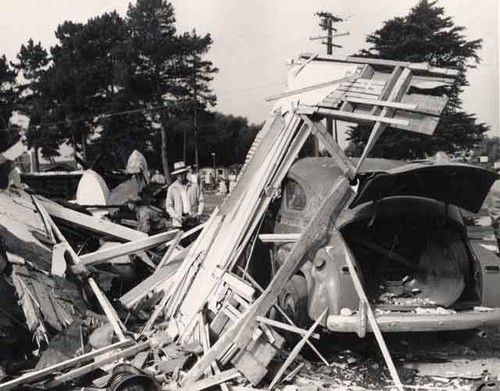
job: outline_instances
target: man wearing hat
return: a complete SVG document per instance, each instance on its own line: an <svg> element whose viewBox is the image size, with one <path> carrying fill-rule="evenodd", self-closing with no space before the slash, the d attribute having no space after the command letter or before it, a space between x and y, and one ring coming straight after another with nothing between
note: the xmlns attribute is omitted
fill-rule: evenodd
<svg viewBox="0 0 500 391"><path fill-rule="evenodd" d="M183 161L174 163L174 169L171 174L177 178L168 189L166 199L166 210L172 219L174 228L181 228L186 230L193 227L199 223L204 207L204 202L203 195L197 183L194 183L188 180L187 175L191 166L186 166Z"/></svg>

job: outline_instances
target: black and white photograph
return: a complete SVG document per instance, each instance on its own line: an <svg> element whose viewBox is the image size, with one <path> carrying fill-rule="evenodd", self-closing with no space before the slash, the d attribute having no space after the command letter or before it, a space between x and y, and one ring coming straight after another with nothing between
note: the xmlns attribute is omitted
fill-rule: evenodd
<svg viewBox="0 0 500 391"><path fill-rule="evenodd" d="M500 2L492 0L0 0L0 391L187 391L210 390L233 391L500 391Z"/></svg>

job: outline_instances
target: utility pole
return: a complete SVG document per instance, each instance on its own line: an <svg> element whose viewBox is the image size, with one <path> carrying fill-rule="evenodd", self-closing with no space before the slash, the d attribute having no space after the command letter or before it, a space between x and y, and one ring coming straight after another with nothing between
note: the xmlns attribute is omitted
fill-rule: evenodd
<svg viewBox="0 0 500 391"><path fill-rule="evenodd" d="M197 60L195 55L193 59L193 117L194 131L195 153L195 163L196 171L197 173L199 168L198 165L199 161L198 150L198 120L197 115L198 117L197 108L197 79L196 81L197 73Z"/></svg>
<svg viewBox="0 0 500 391"><path fill-rule="evenodd" d="M334 23L339 23L345 20L328 12L321 12L317 12L316 15L321 18L320 27L322 30L326 32L326 35L322 35L315 37L310 37L310 40L315 40L320 39L324 40L326 38L322 43L326 45L327 55L333 55L333 47L339 48L343 47L333 43L333 38L349 35L349 32L338 34L334 34L338 30L333 27ZM327 119L326 124L328 133L334 135L336 143L338 142L337 122L331 119ZM333 123L335 128L333 131Z"/></svg>

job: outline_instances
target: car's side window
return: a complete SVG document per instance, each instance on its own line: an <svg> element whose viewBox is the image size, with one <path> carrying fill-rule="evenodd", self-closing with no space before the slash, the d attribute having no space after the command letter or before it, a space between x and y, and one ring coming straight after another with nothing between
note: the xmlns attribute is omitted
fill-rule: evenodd
<svg viewBox="0 0 500 391"><path fill-rule="evenodd" d="M290 179L285 186L285 200L287 209L295 210L299 210L299 211L304 209L306 205L306 198L305 193L301 186L296 182Z"/></svg>

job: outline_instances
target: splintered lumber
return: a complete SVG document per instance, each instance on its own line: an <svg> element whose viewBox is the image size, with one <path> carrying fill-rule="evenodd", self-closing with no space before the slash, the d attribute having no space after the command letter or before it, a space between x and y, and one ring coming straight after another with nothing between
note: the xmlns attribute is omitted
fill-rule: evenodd
<svg viewBox="0 0 500 391"><path fill-rule="evenodd" d="M40 202L45 208L50 216L71 225L81 227L105 236L111 237L126 241L140 240L149 236L142 232L119 225L103 219L81 213L62 206L52 201L45 199L41 199Z"/></svg>
<svg viewBox="0 0 500 391"><path fill-rule="evenodd" d="M201 380L197 382L191 384L187 387L180 388L180 391L194 391L203 390L212 387L241 376L240 372L236 368L232 368L215 375Z"/></svg>
<svg viewBox="0 0 500 391"><path fill-rule="evenodd" d="M355 173L355 168L351 161L347 157L338 144L335 142L322 123L318 121L314 122L310 120L307 116L303 116L304 121L311 127L313 135L321 142L331 156L337 163L339 167L346 176L350 179L354 179Z"/></svg>
<svg viewBox="0 0 500 391"><path fill-rule="evenodd" d="M151 347L150 341L139 343L114 353L108 354L101 358L97 358L95 361L55 377L47 385L48 388L55 387L65 383L83 376L86 374L98 369L105 365L113 362L122 358L133 356Z"/></svg>
<svg viewBox="0 0 500 391"><path fill-rule="evenodd" d="M325 358L309 340L306 342L311 349L326 366L331 366L331 365ZM297 327L293 321L285 311L276 303L275 302L274 308L278 309L277 310L284 319L291 325L295 327ZM264 290L251 276L247 274L246 276L251 283L258 289L260 293L264 293ZM243 271L241 268L239 269Z"/></svg>
<svg viewBox="0 0 500 391"><path fill-rule="evenodd" d="M106 353L129 346L129 345L133 344L133 340L127 339L116 343L70 359L53 365L34 372L27 373L17 378L0 384L0 391L5 391L15 389L20 386L32 383L42 379L48 376L74 366L82 364L94 358Z"/></svg>
<svg viewBox="0 0 500 391"><path fill-rule="evenodd" d="M266 324L270 326L284 330L304 336L308 333L308 331L298 327L289 325L281 322L266 318L267 317L258 316L257 319L258 322ZM320 338L319 334L312 334L311 333L310 338L318 339Z"/></svg>
<svg viewBox="0 0 500 391"><path fill-rule="evenodd" d="M391 89L387 101L400 101L407 89L411 78L411 73L410 69L406 68L402 70L398 67L394 71L389 84L394 83L394 87ZM380 136L384 132L387 127L387 122L382 121L378 121L374 126L370 134L369 139L358 162L356 169L356 173L358 171ZM380 117L387 117L394 114L394 109L388 107L384 107L381 112ZM393 81L397 78L397 81Z"/></svg>
<svg viewBox="0 0 500 391"><path fill-rule="evenodd" d="M297 344L291 352L273 379L269 387L269 391L273 389L279 381L286 370L295 359L302 349L306 343L306 342L313 333L325 316L327 314L328 308L326 308L317 319L313 325L309 329L303 337Z"/></svg>
<svg viewBox="0 0 500 391"><path fill-rule="evenodd" d="M118 315L107 298L102 292L93 277L89 277L87 281L105 314L112 326L117 336L121 340L126 340L123 331L124 327ZM57 238L61 243L65 243L67 247L67 252L75 264L80 264L81 262L79 257L73 249L52 219L50 218L49 222L54 233ZM46 204L40 204L40 207L44 207Z"/></svg>
<svg viewBox="0 0 500 391"><path fill-rule="evenodd" d="M217 341L212 347L193 367L187 374L182 383L187 386L198 379L217 357L225 351L232 342L242 349L250 342L255 325L257 316L263 316L269 311L276 301L278 296L289 280L296 273L307 253L313 251L327 239L329 235L328 229L333 228L332 225L355 195L346 178L339 178L333 186L332 190L306 228L301 237L295 244L287 258L274 277L262 295L244 312L242 317L229 328Z"/></svg>
<svg viewBox="0 0 500 391"><path fill-rule="evenodd" d="M306 59L316 55L315 61L326 61L341 62L365 64L375 65L387 67L403 67L408 68L413 71L417 71L422 73L455 77L459 75L459 71L454 69L435 67L426 62L416 63L381 59L365 58L352 56L324 55L317 56L316 54L303 53L299 57Z"/></svg>
<svg viewBox="0 0 500 391"><path fill-rule="evenodd" d="M265 101L272 101L277 100L282 98L296 95L301 94L307 92L314 91L326 87L333 85L342 83L348 81L353 81L357 79L357 76L351 76L347 77L316 84L298 89L289 91L273 96L267 97Z"/></svg>
<svg viewBox="0 0 500 391"><path fill-rule="evenodd" d="M180 264L172 261L172 264L161 268L130 290L119 298L120 303L126 308L130 309L134 307L145 297L152 291L159 289L171 280L176 271L175 268Z"/></svg>
<svg viewBox="0 0 500 391"><path fill-rule="evenodd" d="M302 123L298 133L291 143L281 165L276 172L270 183L266 189L266 197L262 199L262 201L254 216L256 216L249 227L246 234L237 250L232 254L229 268L232 268L238 260L254 233L260 223L260 219L264 216L273 196L281 185L282 182L299 153L307 139L311 133L311 128L307 123Z"/></svg>
<svg viewBox="0 0 500 391"><path fill-rule="evenodd" d="M242 178L236 187L246 186L246 191L238 190L241 196L239 200L235 199L229 201L230 207L224 203L220 210L226 212L222 223L212 242L208 248L203 260L203 268L199 268L192 279L187 280L190 287L180 305L176 320L185 327L191 324L196 314L202 307L220 281L216 273L217 269L224 270L228 267L233 259L232 255L235 250L245 245L242 239L249 240L251 235L247 235L248 225L261 219L255 214L256 209L263 214L271 198L271 194L265 196L265 191L273 177L287 151L290 144L301 127L302 122L296 115L290 114L285 124L285 129L281 128L282 124L278 123L279 131L269 132L275 138L270 140L271 146L267 155L261 157L261 150L259 149L249 165L245 173L249 178ZM261 200L264 195L265 208L261 209ZM263 159L260 161L253 161L258 157ZM172 312L177 311L174 307Z"/></svg>
<svg viewBox="0 0 500 391"><path fill-rule="evenodd" d="M263 242L264 243L283 243L296 242L300 237L300 233L286 233L284 234L259 234L259 240Z"/></svg>
<svg viewBox="0 0 500 391"><path fill-rule="evenodd" d="M321 108L316 109L316 112L321 115L336 119L341 119L350 122L360 122L362 123L377 122L381 123L385 125L392 125L409 126L409 120L386 117L382 115L378 116L374 115L358 113L350 112L343 111L325 108ZM309 113L309 108L305 107L305 113ZM304 105L299 105L299 111L301 111Z"/></svg>
<svg viewBox="0 0 500 391"><path fill-rule="evenodd" d="M126 243L90 253L80 256L82 263L88 266L108 261L121 256L128 255L149 249L165 243L174 239L179 232L178 230L173 230L167 232L161 233L141 239L132 241Z"/></svg>
<svg viewBox="0 0 500 391"><path fill-rule="evenodd" d="M344 248L346 257L345 258L353 284L361 302L360 305L364 306L368 320L379 346L385 361L395 385L400 391L404 391L404 389L394 364L391 356L372 310L354 264L354 256L348 246L344 241L341 235L337 234L339 238L344 244Z"/></svg>
<svg viewBox="0 0 500 391"><path fill-rule="evenodd" d="M162 268L162 267L170 262L173 256L177 246L182 238L184 234L180 230L177 235L175 237L171 242L169 247L155 269L155 273Z"/></svg>

